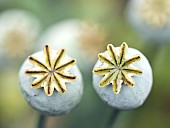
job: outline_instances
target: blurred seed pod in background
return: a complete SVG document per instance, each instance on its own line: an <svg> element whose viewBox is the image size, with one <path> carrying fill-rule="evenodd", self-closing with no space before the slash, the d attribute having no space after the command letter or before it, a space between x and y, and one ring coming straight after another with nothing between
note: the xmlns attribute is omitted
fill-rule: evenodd
<svg viewBox="0 0 170 128"><path fill-rule="evenodd" d="M125 10L125 14L130 24L139 32L142 37L152 42L157 43L163 43L170 39L169 32L170 34L170 0L129 0L127 4L127 6Z"/></svg>
<svg viewBox="0 0 170 128"><path fill-rule="evenodd" d="M35 43L40 33L40 24L37 18L29 12L25 11L26 10L15 9L11 9L6 11L5 11L0 14L0 55L1 59L2 57L9 61L10 59L15 60L15 61L25 57L32 49L33 44Z"/></svg>
<svg viewBox="0 0 170 128"><path fill-rule="evenodd" d="M37 48L39 49L43 47L44 43L46 43L50 44L51 47L57 49L61 48L65 48L70 56L74 56L77 60L78 65L80 68L85 70L91 67L92 69L92 66L96 60L96 56L98 52L102 51L105 46L106 39L107 41L106 35L102 29L98 24L92 22L88 22L80 20L75 19L71 19L69 20L62 21L60 22L55 24L48 28L44 34L41 37L38 44L37 43Z"/></svg>

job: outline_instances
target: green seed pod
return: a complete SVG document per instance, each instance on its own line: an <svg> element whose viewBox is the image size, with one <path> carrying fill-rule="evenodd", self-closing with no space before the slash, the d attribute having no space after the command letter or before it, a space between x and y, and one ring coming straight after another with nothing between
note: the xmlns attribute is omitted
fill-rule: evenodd
<svg viewBox="0 0 170 128"><path fill-rule="evenodd" d="M16 59L25 57L32 49L33 47L33 42L37 41L37 39L40 33L40 23L38 19L34 15L27 11L23 10L16 9L13 9L2 12L0 15L0 47L0 56L4 56L5 54L5 58L10 58Z"/></svg>
<svg viewBox="0 0 170 128"><path fill-rule="evenodd" d="M140 52L137 50L132 48L128 48L127 44L124 42L120 47L116 47L116 48L111 44L110 43L107 47L107 51L98 55L99 59L94 67L93 74L94 72L93 79L93 84L96 91L99 94L100 98L110 106L114 108L122 109L124 110L137 108L143 104L147 98L151 90L152 86L152 70L148 61L144 55ZM103 78L101 77L104 76Z"/></svg>
<svg viewBox="0 0 170 128"><path fill-rule="evenodd" d="M44 46L44 42L50 43L50 47L51 46L58 49L61 48L65 48L67 51L69 55L74 56L77 60L77 64L83 71L87 71L88 68L90 71L96 60L96 58L95 58L99 51L103 50L103 49L105 45L106 40L106 36L101 26L96 23L92 22L88 22L76 19L70 19L68 20L61 21L49 27L40 38L39 40L40 40L37 44L36 50L39 49ZM88 61L86 61L87 59L88 57Z"/></svg>
<svg viewBox="0 0 170 128"><path fill-rule="evenodd" d="M42 51L36 53L28 57L22 66L19 73L20 87L23 95L25 99L31 106L44 114L53 115L61 115L69 112L74 108L75 108L80 101L83 93L83 83L81 74L77 66L75 65L76 61L65 54L65 50L61 49L57 51L55 50L51 50L47 44L44 48L44 52Z"/></svg>
<svg viewBox="0 0 170 128"><path fill-rule="evenodd" d="M170 10L169 5L170 7L170 1L168 0L129 0L129 1L125 10L125 14L129 22L139 33L142 37L154 43L163 43L168 42L166 41L170 39L169 33L170 31Z"/></svg>

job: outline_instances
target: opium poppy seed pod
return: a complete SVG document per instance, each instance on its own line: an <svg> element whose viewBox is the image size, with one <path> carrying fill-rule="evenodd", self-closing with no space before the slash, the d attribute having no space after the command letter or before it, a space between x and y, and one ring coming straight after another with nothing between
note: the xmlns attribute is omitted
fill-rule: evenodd
<svg viewBox="0 0 170 128"><path fill-rule="evenodd" d="M30 56L26 59L21 68L19 73L20 87L23 95L25 99L31 106L44 114L53 115L61 115L69 112L74 108L75 108L80 101L83 93L83 83L81 74L78 68L75 64L76 64L76 60L71 58L67 55L66 54L64 49L56 50L51 50L48 45L45 45L44 50L45 51L41 51L37 52Z"/></svg>
<svg viewBox="0 0 170 128"><path fill-rule="evenodd" d="M124 110L137 108L143 104L147 98L151 90L152 84L152 70L150 65L148 61L144 55L140 52L137 50L132 48L128 48L128 46L125 42L119 47L115 47L111 44L108 44L107 49L108 50L104 52L99 54L98 57L99 59L94 67L93 74L94 72L93 79L93 84L96 91L99 95L102 100L112 107L119 109L123 109Z"/></svg>
<svg viewBox="0 0 170 128"><path fill-rule="evenodd" d="M161 43L165 42L170 39L169 32L170 34L170 7L169 9L170 4L170 0L129 0L129 1L125 10L125 14L129 22L140 34L142 36L146 39L148 40L152 40L152 42Z"/></svg>
<svg viewBox="0 0 170 128"><path fill-rule="evenodd" d="M80 68L86 70L92 65L94 65L95 61L96 58L95 58L98 53L98 52L102 51L105 46L106 45L102 42L106 42L106 37L104 32L100 25L99 25L96 23L92 22L88 22L80 20L74 19L69 19L71 20L67 20L61 21L55 24L48 28L40 38L40 40L36 48L41 48L44 44L41 42L48 42L54 48L65 48L68 52L69 55L73 56L77 59L77 63ZM88 57L88 62L87 60Z"/></svg>
<svg viewBox="0 0 170 128"><path fill-rule="evenodd" d="M40 33L40 23L37 17L35 16L31 13L25 10L17 9L11 9L5 11L0 14L0 55L1 57L5 56L5 59L11 60L12 59L14 60L25 57L32 49L33 43L34 42L36 41Z"/></svg>

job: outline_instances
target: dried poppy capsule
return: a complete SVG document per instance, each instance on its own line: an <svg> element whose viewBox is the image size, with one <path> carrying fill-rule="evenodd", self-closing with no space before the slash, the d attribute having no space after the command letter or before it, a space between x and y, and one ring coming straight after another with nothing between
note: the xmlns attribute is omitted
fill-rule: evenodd
<svg viewBox="0 0 170 128"><path fill-rule="evenodd" d="M75 65L76 61L65 54L65 50L64 49L56 50L51 50L48 45L45 45L44 50L36 53L28 57L22 66L19 73L20 87L23 95L26 100L32 107L45 114L52 115L60 115L66 113L67 113L73 109L80 102L83 92L83 86L82 77L80 72L77 66Z"/></svg>
<svg viewBox="0 0 170 128"><path fill-rule="evenodd" d="M155 43L161 43L165 42L170 39L169 33L170 31L170 10L169 5L170 7L170 1L168 0L129 0L125 12L127 18L130 24L139 32L140 36L144 37L146 39L151 41Z"/></svg>
<svg viewBox="0 0 170 128"><path fill-rule="evenodd" d="M77 63L81 70L82 68L83 70L84 71L88 71L86 70L92 68L92 64L93 66L97 58L95 58L99 51L102 51L105 45L106 44L102 42L106 42L106 35L100 25L96 23L92 22L87 22L82 20L74 19L71 19L67 20L61 21L55 24L48 28L40 38L40 40L36 48L40 48L44 45L43 43L44 41L50 43L50 45L54 48L65 48L67 51L69 55L73 56L77 59ZM88 57L88 62L87 60Z"/></svg>
<svg viewBox="0 0 170 128"><path fill-rule="evenodd" d="M18 59L23 58L32 50L33 46L33 42L37 41L37 39L40 33L40 23L38 19L34 15L27 11L18 9L12 9L2 12L0 15L0 47L0 58L1 56L5 56L4 58L9 60L13 59L13 61Z"/></svg>
<svg viewBox="0 0 170 128"><path fill-rule="evenodd" d="M137 50L132 48L128 48L128 46L125 42L119 47L115 48L112 44L108 44L107 49L108 50L104 52L99 54L98 57L99 59L96 64L93 71L94 75L93 76L93 84L96 91L99 95L101 99L105 101L109 105L115 108L122 109L131 109L136 108L142 105L148 96L151 90L152 84L152 70L148 61L144 55L140 52Z"/></svg>

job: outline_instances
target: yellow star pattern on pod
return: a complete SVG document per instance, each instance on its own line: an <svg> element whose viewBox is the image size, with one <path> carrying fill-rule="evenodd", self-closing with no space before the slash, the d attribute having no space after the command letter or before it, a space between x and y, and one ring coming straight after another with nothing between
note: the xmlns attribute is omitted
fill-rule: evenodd
<svg viewBox="0 0 170 128"><path fill-rule="evenodd" d="M76 76L68 72L68 68L69 69L77 62L73 59L71 59L66 62L63 63L62 60L63 59L65 55L65 51L64 49L60 49L56 54L54 59L51 58L51 51L48 45L45 45L44 49L45 63L41 62L39 59L32 56L29 57L29 60L34 66L35 64L35 68L32 69L28 69L25 71L26 75L37 78L32 82L31 87L34 88L39 88L43 87L45 92L47 96L51 96L53 94L54 90L54 87L59 93L63 93L67 90L66 87L66 82L71 82L76 79Z"/></svg>
<svg viewBox="0 0 170 128"><path fill-rule="evenodd" d="M99 60L103 63L103 65L99 67L96 67L93 71L94 74L104 76L100 82L99 86L102 87L104 87L110 84L111 83L113 87L113 91L117 94L120 92L123 81L127 86L134 86L135 84L134 80L130 77L134 75L138 75L142 74L142 72L139 68L132 65L132 63L133 63L140 60L142 58L138 55L135 55L131 57L126 59L125 57L128 51L128 46L125 42L120 46L120 50L118 54L117 55L116 50L112 44L108 44L107 49L107 51L98 55Z"/></svg>

